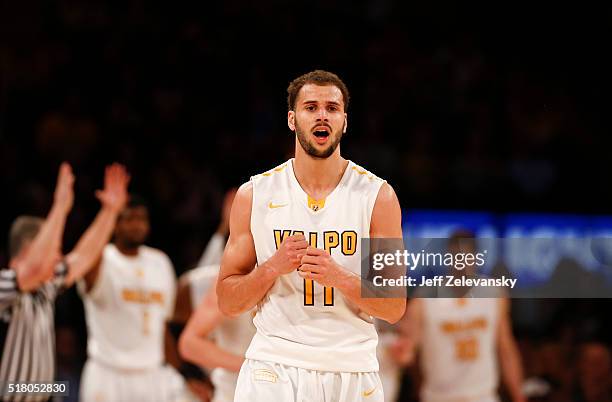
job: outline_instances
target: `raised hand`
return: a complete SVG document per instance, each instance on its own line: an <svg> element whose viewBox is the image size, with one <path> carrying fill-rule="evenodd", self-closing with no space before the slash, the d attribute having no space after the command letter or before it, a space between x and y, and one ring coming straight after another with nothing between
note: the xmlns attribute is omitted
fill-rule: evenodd
<svg viewBox="0 0 612 402"><path fill-rule="evenodd" d="M127 189L130 179L130 177L123 165L114 162L112 165L106 167L104 181L104 190L97 190L95 194L96 196L103 206L111 209L116 212L118 212L123 209L128 199L128 193Z"/></svg>
<svg viewBox="0 0 612 402"><path fill-rule="evenodd" d="M63 212L68 213L72 208L74 200L74 191L73 189L75 178L70 165L66 162L63 162L60 166L54 196L54 204L58 206Z"/></svg>

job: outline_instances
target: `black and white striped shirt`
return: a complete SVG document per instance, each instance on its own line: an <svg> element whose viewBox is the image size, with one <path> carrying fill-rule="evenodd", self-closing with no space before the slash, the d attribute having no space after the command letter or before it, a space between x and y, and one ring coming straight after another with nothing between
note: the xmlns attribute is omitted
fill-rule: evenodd
<svg viewBox="0 0 612 402"><path fill-rule="evenodd" d="M67 271L66 263L60 263L55 269L55 274L53 278L39 287L35 292L21 292L18 288L15 271L10 269L0 270L0 349L2 353L0 357L0 383L23 381L53 381L55 373L55 345L54 304L58 291L62 288ZM35 398L18 399L24 401L35 401L40 400Z"/></svg>

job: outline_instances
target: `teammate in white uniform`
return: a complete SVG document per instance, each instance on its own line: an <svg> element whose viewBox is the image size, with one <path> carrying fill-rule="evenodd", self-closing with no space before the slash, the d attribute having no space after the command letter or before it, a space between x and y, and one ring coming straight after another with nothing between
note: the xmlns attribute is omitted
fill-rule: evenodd
<svg viewBox="0 0 612 402"><path fill-rule="evenodd" d="M401 386L402 372L403 367L397 360L396 356L398 345L398 341L400 338L398 325L392 325L382 320L376 320L375 324L377 329L378 335L377 357L379 362L379 374L384 392L384 402L397 402Z"/></svg>
<svg viewBox="0 0 612 402"><path fill-rule="evenodd" d="M318 70L296 78L288 88L288 126L296 135L295 158L265 173L255 176L238 190L231 212L229 238L222 261L217 290L220 311L229 315L241 314L258 305L254 321L257 331L249 348L238 379L235 401L324 402L383 401L376 356L377 335L373 323L373 316L395 323L405 312L405 298L361 298L361 239L365 237L402 239L401 210L393 189L385 182L359 166L341 157L339 143L347 128L348 93L345 84L334 74Z"/></svg>
<svg viewBox="0 0 612 402"><path fill-rule="evenodd" d="M176 302L173 324L181 327L181 332L183 332L189 319L198 308L206 294L214 290L222 257L229 232L229 217L233 200L237 189L232 187L225 194L222 205L219 224L216 231L210 239L205 248L197 267L186 272L180 276L178 283ZM201 401L212 401L213 387L228 390L226 399L233 400L236 378L229 381L222 380L230 377L215 375L209 381L210 370L216 367L208 365L200 365L198 368L183 364L182 372L185 376L187 385L192 393L198 396ZM206 329L206 334L201 337L208 335L212 341L225 337L224 320L216 320L212 325L222 327L218 329ZM245 335L247 346L252 336L253 326L251 320L247 320L248 335ZM244 356L245 347L236 349L235 353ZM215 391L215 399L220 401L223 393ZM210 306L219 314L215 297L214 306ZM205 347L202 353L206 353L217 348L210 349ZM196 346L194 354L198 354L202 351ZM217 315L208 313L206 317L211 318ZM183 358L187 361L192 361L191 357ZM230 331L230 339L234 336Z"/></svg>
<svg viewBox="0 0 612 402"><path fill-rule="evenodd" d="M179 343L179 350L183 358L188 361L211 370L211 379L214 386L213 402L230 402L234 400L234 393L240 368L244 360L244 355L255 331L252 321L252 317L249 313L245 313L234 319L224 317L218 309L217 297L214 285L217 279L220 265L195 268L191 274L192 282L198 282L192 289L209 288L187 325L181 336Z"/></svg>
<svg viewBox="0 0 612 402"><path fill-rule="evenodd" d="M426 402L499 402L497 392L499 375L498 370L499 364L505 384L513 402L526 402L521 390L523 377L520 357L512 331L510 322L508 301L504 298L478 298L478 288L457 290L467 297L445 298L423 298L410 300L407 313L402 322L412 345L420 350L420 359L423 382L421 389L421 401ZM472 238L466 238L466 234L451 236L449 251L475 253L475 244ZM473 274L474 266L468 266L464 272L468 275ZM490 289L479 292L491 294ZM414 354L406 354L410 360Z"/></svg>
<svg viewBox="0 0 612 402"><path fill-rule="evenodd" d="M81 400L85 402L172 401L183 400L184 384L179 374L172 368L164 366L164 338L167 320L173 312L176 279L170 259L161 251L143 245L149 231L148 211L145 205L137 199L132 198L117 220L115 231L115 243L107 245L98 266L87 275L79 285L84 302L88 331L88 359L83 372L81 383Z"/></svg>

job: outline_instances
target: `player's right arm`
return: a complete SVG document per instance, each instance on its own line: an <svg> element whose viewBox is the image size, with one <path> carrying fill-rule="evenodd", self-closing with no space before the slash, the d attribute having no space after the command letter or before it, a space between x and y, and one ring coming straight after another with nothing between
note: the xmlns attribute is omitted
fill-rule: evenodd
<svg viewBox="0 0 612 402"><path fill-rule="evenodd" d="M87 288L91 289L96 276L104 247L110 240L119 213L126 203L128 198L127 187L131 179L124 166L115 163L105 168L104 189L96 192L96 196L100 201L102 206L94 220L78 241L75 247L66 257L69 270L65 280L65 285L69 286L77 280L86 275ZM87 275L90 271L94 271L91 275Z"/></svg>
<svg viewBox="0 0 612 402"><path fill-rule="evenodd" d="M16 275L18 287L22 291L29 291L37 288L45 281L51 278L56 264L61 254L61 244L66 218L73 205L74 195L73 189L74 177L70 165L62 162L59 172L52 207L44 223L34 239L24 259L16 268Z"/></svg>
<svg viewBox="0 0 612 402"><path fill-rule="evenodd" d="M250 228L251 212L253 197L253 190L252 183L248 182L240 187L235 197L230 216L230 234L221 263L221 267L216 289L217 293L219 310L225 315L236 316L253 308L267 293L279 276L296 270L299 265L308 245L303 235L289 236L281 245L274 255L261 265L254 268L257 262L254 240Z"/></svg>

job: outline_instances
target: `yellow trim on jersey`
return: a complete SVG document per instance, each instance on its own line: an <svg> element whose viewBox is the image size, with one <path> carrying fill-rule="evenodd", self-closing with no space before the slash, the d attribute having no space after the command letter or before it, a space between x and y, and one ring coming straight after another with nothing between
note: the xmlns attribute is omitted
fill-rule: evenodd
<svg viewBox="0 0 612 402"><path fill-rule="evenodd" d="M373 179L373 175L371 173L364 169L365 170L360 170L355 166L353 166L352 169L360 175L368 175L368 179L372 180Z"/></svg>
<svg viewBox="0 0 612 402"><path fill-rule="evenodd" d="M282 171L286 168L287 164L286 163L282 165L267 172L260 174L263 176L268 177L272 175L273 173L277 173Z"/></svg>
<svg viewBox="0 0 612 402"><path fill-rule="evenodd" d="M311 209L316 212L324 208L326 199L324 198L320 200L316 200L309 195L307 195L307 204L309 209Z"/></svg>

